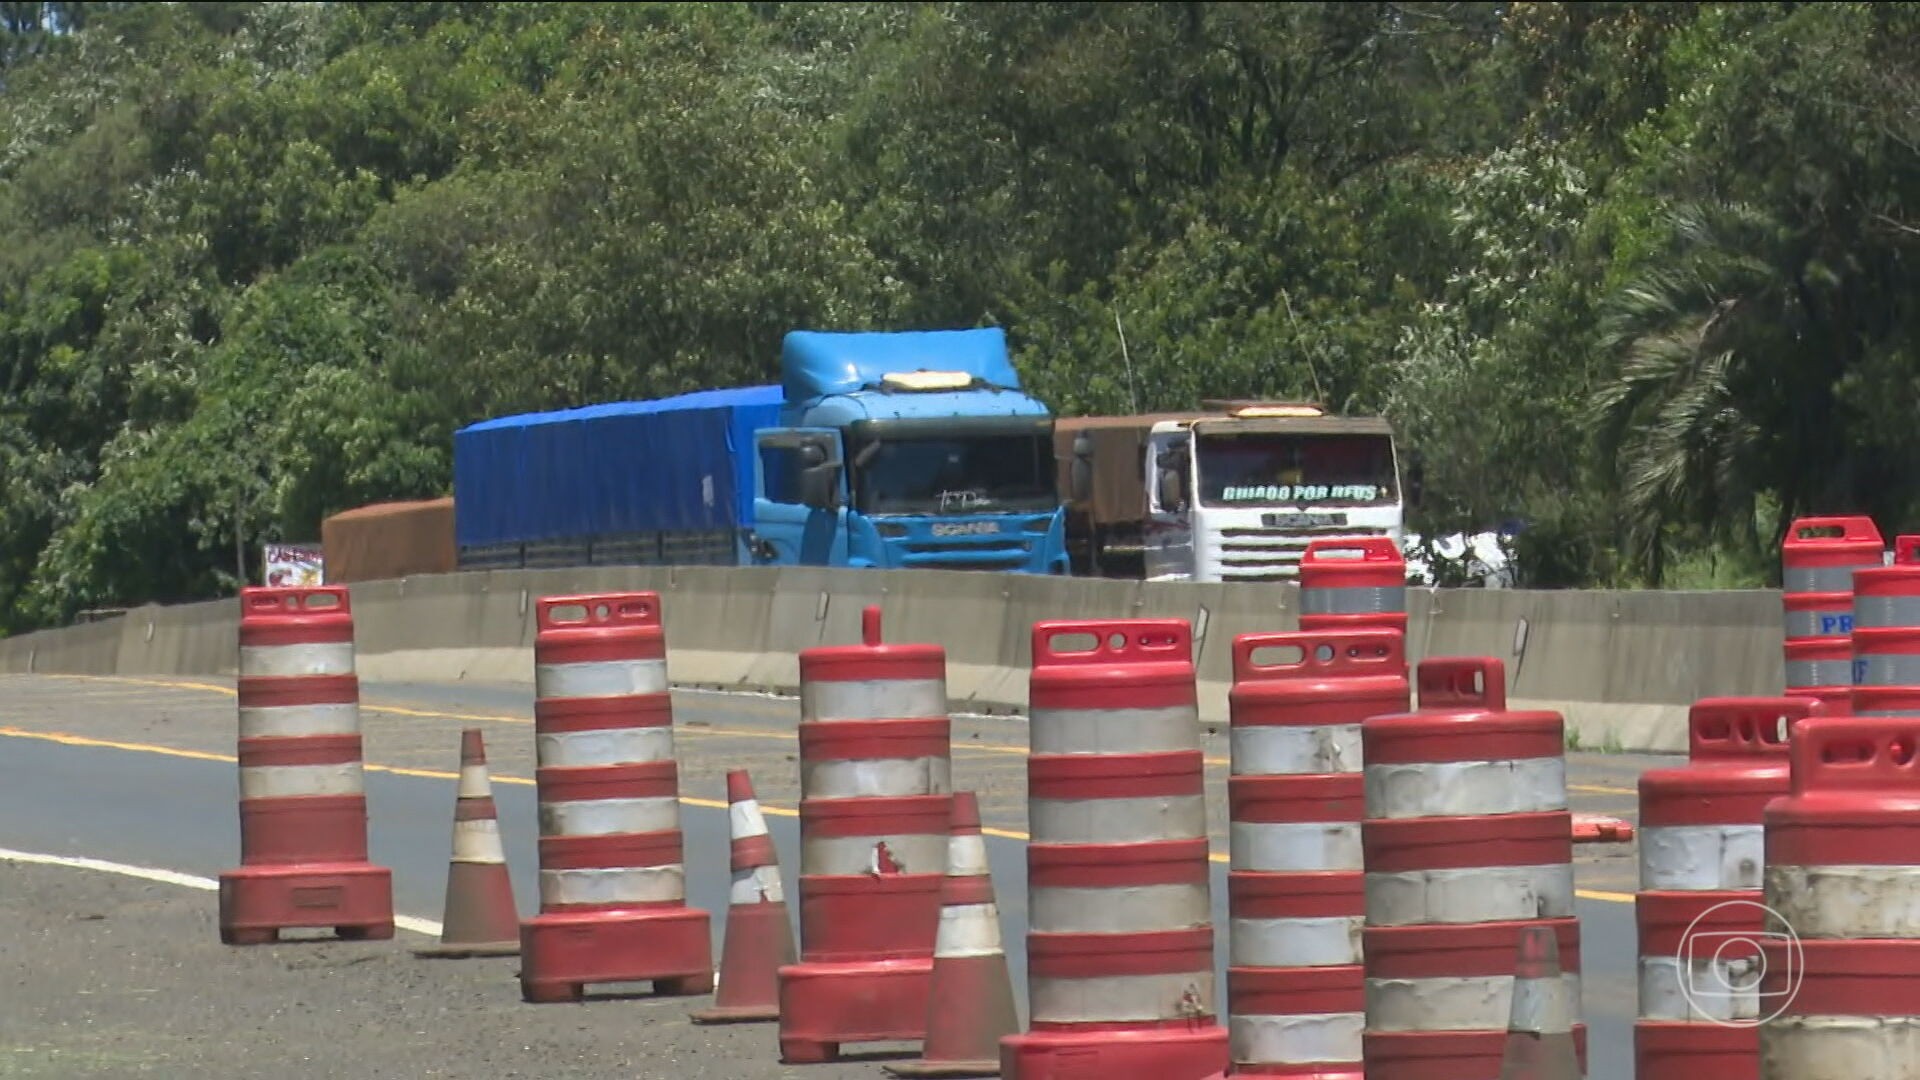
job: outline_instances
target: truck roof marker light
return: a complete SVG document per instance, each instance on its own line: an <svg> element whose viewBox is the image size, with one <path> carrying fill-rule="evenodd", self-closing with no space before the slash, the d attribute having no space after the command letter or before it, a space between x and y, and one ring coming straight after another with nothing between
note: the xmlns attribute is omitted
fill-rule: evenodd
<svg viewBox="0 0 1920 1080"><path fill-rule="evenodd" d="M1258 404L1238 407L1232 410L1231 415L1237 418L1253 419L1258 418L1312 418L1324 416L1324 410L1314 405L1283 403L1281 404Z"/></svg>
<svg viewBox="0 0 1920 1080"><path fill-rule="evenodd" d="M918 392L963 390L971 388L975 381L975 375L965 372L919 370L912 372L891 372L882 376L881 385L886 389Z"/></svg>

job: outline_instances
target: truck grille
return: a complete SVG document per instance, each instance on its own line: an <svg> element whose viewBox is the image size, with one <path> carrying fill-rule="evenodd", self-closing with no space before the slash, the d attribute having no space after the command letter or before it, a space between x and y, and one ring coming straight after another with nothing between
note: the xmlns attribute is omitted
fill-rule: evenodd
<svg viewBox="0 0 1920 1080"><path fill-rule="evenodd" d="M1349 526L1318 529L1274 530L1251 528L1223 529L1217 548L1217 562L1223 580L1246 581L1282 581L1296 579L1300 560L1311 540L1323 537L1374 536L1387 535L1387 529L1359 528Z"/></svg>
<svg viewBox="0 0 1920 1080"><path fill-rule="evenodd" d="M905 544L904 566L917 569L981 570L1015 570L1025 567L1029 562L1033 546L1032 541L1009 538L984 542L965 540L943 541L916 541ZM957 555L971 555L973 558L953 558Z"/></svg>

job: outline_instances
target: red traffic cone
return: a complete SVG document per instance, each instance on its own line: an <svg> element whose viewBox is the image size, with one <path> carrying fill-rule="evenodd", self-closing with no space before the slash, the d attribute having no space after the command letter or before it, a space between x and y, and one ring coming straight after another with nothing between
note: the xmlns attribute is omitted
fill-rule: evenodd
<svg viewBox="0 0 1920 1080"><path fill-rule="evenodd" d="M1531 925L1522 931L1510 1015L1510 1026L1499 1080L1584 1080L1572 1032L1575 1009L1558 960L1558 945L1552 928Z"/></svg>
<svg viewBox="0 0 1920 1080"><path fill-rule="evenodd" d="M697 1024L778 1020L778 968L796 961L795 941L785 901L776 852L746 770L733 770L727 774L730 826L732 885L718 985L713 1007L690 1014Z"/></svg>
<svg viewBox="0 0 1920 1080"><path fill-rule="evenodd" d="M481 730L473 727L462 732L460 775L455 806L451 856L440 944L416 949L416 955L449 958L516 955L520 948L519 922L498 825Z"/></svg>
<svg viewBox="0 0 1920 1080"><path fill-rule="evenodd" d="M971 1077L1000 1075L1000 1040L1019 1030L976 796L971 792L956 792L953 796L946 876L942 886L942 905L929 992L929 1021L921 1059L885 1066L886 1072L899 1077Z"/></svg>

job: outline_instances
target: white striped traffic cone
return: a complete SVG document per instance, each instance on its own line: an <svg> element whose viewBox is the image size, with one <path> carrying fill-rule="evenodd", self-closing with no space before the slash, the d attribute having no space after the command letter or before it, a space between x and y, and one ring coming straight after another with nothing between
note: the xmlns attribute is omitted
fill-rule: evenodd
<svg viewBox="0 0 1920 1080"><path fill-rule="evenodd" d="M795 940L784 895L776 851L746 769L727 773L730 826L732 884L718 984L713 1007L690 1014L696 1024L778 1020L778 967L796 962Z"/></svg>
<svg viewBox="0 0 1920 1080"><path fill-rule="evenodd" d="M1019 1030L976 796L971 792L954 792L947 865L931 980L927 1034L921 1059L883 1066L890 1074L903 1077L957 1077L1000 1075L999 1042Z"/></svg>
<svg viewBox="0 0 1920 1080"><path fill-rule="evenodd" d="M458 783L442 933L439 944L414 950L417 955L448 958L516 955L520 950L519 922L499 828L481 730L472 727L462 732L460 777Z"/></svg>
<svg viewBox="0 0 1920 1080"><path fill-rule="evenodd" d="M1522 931L1511 1005L1509 1032L1499 1080L1584 1080L1572 1032L1574 1010L1567 981L1563 980L1555 934L1548 926L1528 926Z"/></svg>

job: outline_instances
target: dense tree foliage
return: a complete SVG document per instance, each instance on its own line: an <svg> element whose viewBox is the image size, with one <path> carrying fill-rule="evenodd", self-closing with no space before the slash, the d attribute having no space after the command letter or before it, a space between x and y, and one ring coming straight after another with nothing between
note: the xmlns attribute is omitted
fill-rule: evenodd
<svg viewBox="0 0 1920 1080"><path fill-rule="evenodd" d="M1297 395L1394 418L1423 478L1416 524L1429 533L1516 523L1522 573L1537 585L1759 583L1787 518L1810 511L1872 511L1886 531L1920 522L1920 11L1906 4L1410 3L1297 4L0 4L0 630L59 621L87 607L209 595L250 573L261 540L314 538L323 515L366 502L446 491L452 429L488 415L769 379L784 329L1005 325L1035 389L1064 413L1184 407L1206 397Z"/></svg>

